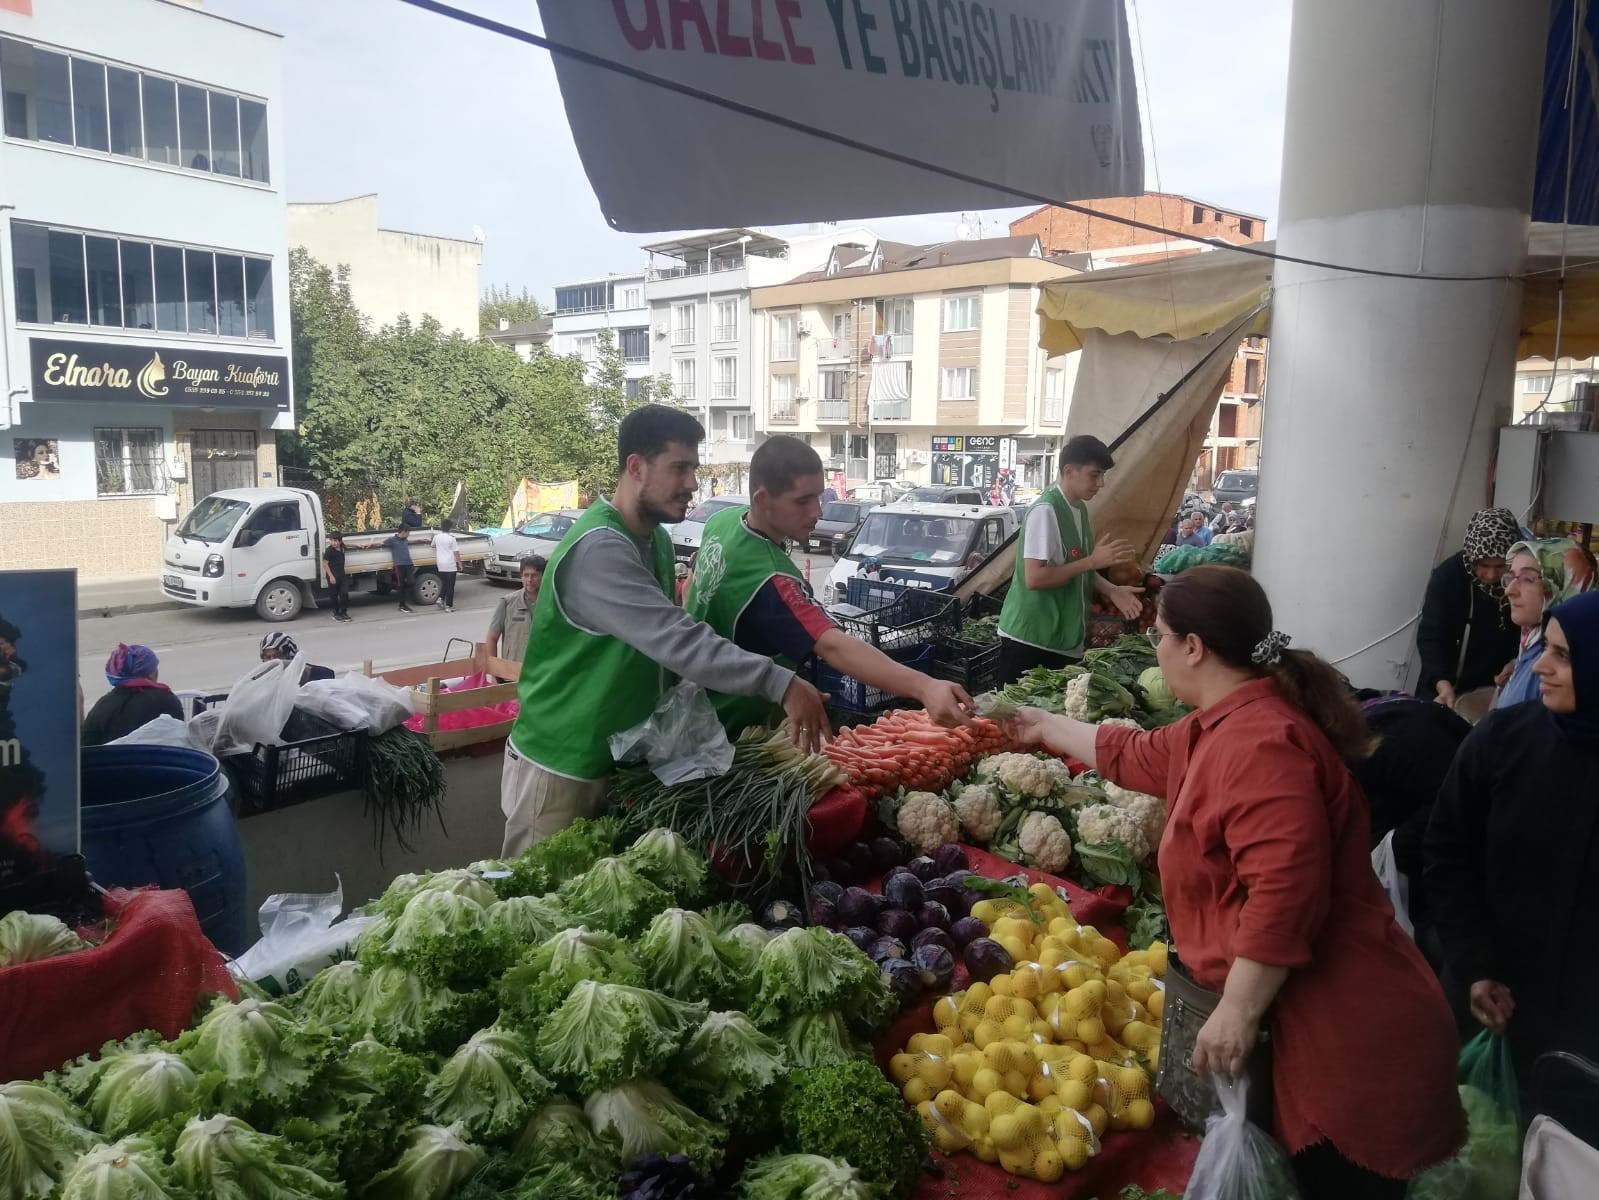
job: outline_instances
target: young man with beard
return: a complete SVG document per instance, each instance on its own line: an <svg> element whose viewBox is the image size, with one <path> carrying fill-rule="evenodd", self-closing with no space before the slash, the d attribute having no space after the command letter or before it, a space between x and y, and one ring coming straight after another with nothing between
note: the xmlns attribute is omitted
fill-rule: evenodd
<svg viewBox="0 0 1599 1200"><path fill-rule="evenodd" d="M683 521L694 495L702 426L680 409L650 404L628 414L618 431L619 480L612 500L598 499L568 532L548 562L529 637L538 650L525 659L519 686L520 711L507 743L502 782L502 808L507 820L503 852L507 858L600 808L612 762L608 738L646 720L677 676L719 692L759 696L785 710L804 749L815 750L826 732L826 712L818 691L772 660L744 651L673 603L674 551L662 525Z"/></svg>

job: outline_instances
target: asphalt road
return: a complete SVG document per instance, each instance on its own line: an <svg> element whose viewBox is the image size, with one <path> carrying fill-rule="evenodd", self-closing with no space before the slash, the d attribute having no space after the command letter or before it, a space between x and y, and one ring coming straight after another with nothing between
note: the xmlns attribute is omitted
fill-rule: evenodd
<svg viewBox="0 0 1599 1200"><path fill-rule="evenodd" d="M341 673L358 669L369 659L378 671L468 655L472 642L483 640L494 605L512 589L464 574L458 582L454 614L418 607L413 614L399 614L395 598L358 594L350 599L351 623L334 623L330 609L322 608L286 623L263 622L252 610L193 608L109 617L85 616L79 620L79 673L87 706L110 689L103 674L105 660L119 642L148 645L159 655L161 680L176 690L224 693L259 661L259 642L264 632L279 630L291 633L309 660ZM804 571L809 560L812 580L819 588L833 564L829 556L795 554L796 564Z"/></svg>

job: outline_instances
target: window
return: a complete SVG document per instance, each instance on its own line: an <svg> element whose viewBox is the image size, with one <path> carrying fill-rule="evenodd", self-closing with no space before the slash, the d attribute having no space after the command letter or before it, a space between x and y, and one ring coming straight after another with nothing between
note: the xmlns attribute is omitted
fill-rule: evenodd
<svg viewBox="0 0 1599 1200"><path fill-rule="evenodd" d="M218 322L218 333L223 336L243 338L247 336L244 261L240 256L218 253L215 258Z"/></svg>
<svg viewBox="0 0 1599 1200"><path fill-rule="evenodd" d="M795 378L792 374L772 375L770 393L772 414L774 418L793 418L795 411Z"/></svg>
<svg viewBox="0 0 1599 1200"><path fill-rule="evenodd" d="M635 378L630 378L625 381L625 396L629 403L638 403L641 399L643 394L644 380Z"/></svg>
<svg viewBox="0 0 1599 1200"><path fill-rule="evenodd" d="M680 358L673 362L674 388L678 400L691 400L695 398L695 375L696 361L692 358Z"/></svg>
<svg viewBox="0 0 1599 1200"><path fill-rule="evenodd" d="M572 342L573 351L584 363L591 363L597 360L598 354L598 340L597 335L584 335L575 337Z"/></svg>
<svg viewBox="0 0 1599 1200"><path fill-rule="evenodd" d="M848 434L829 434L829 455L832 460L841 460L845 454Z"/></svg>
<svg viewBox="0 0 1599 1200"><path fill-rule="evenodd" d="M634 309L642 306L642 289L636 286L623 288L621 301L619 307L626 309Z"/></svg>
<svg viewBox="0 0 1599 1200"><path fill-rule="evenodd" d="M976 400L976 367L951 367L942 369L943 385L941 398L945 400Z"/></svg>
<svg viewBox="0 0 1599 1200"><path fill-rule="evenodd" d="M625 362L634 363L648 362L650 357L649 332L647 328L627 328L619 331L619 348Z"/></svg>
<svg viewBox="0 0 1599 1200"><path fill-rule="evenodd" d="M97 494L101 496L138 495L165 492L166 483L163 454L163 437L160 428L112 428L95 430Z"/></svg>
<svg viewBox="0 0 1599 1200"><path fill-rule="evenodd" d="M266 107L263 103L240 97L239 102L240 139L242 172L244 177L253 181L265 183L269 181L269 167L267 117Z"/></svg>
<svg viewBox="0 0 1599 1200"><path fill-rule="evenodd" d="M116 67L107 67L107 84L110 152L114 154L134 158L144 158L144 144L141 128L139 77L137 72Z"/></svg>
<svg viewBox="0 0 1599 1200"><path fill-rule="evenodd" d="M81 235L51 230L48 234L49 311L52 323L87 324L88 310L85 286L83 239Z"/></svg>
<svg viewBox="0 0 1599 1200"><path fill-rule="evenodd" d="M832 316L831 326L835 348L844 349L849 346L852 338L852 319L850 313L837 313Z"/></svg>
<svg viewBox="0 0 1599 1200"><path fill-rule="evenodd" d="M1245 361L1245 376L1244 391L1246 395L1259 395L1261 390L1262 364L1261 360L1252 358Z"/></svg>
<svg viewBox="0 0 1599 1200"><path fill-rule="evenodd" d="M122 327L120 275L118 260L118 242L114 239L90 236L85 239L89 318L91 324L99 326Z"/></svg>
<svg viewBox="0 0 1599 1200"><path fill-rule="evenodd" d="M236 177L240 175L240 149L238 99L234 95L212 91L208 94L210 124L212 169L218 173Z"/></svg>
<svg viewBox="0 0 1599 1200"><path fill-rule="evenodd" d="M944 301L944 316L943 327L946 332L972 331L978 329L980 297L975 295L953 297L946 297Z"/></svg>
<svg viewBox="0 0 1599 1200"><path fill-rule="evenodd" d="M712 361L712 399L734 399L737 395L737 377L738 359L733 356L717 356Z"/></svg>
<svg viewBox="0 0 1599 1200"><path fill-rule="evenodd" d="M182 248L156 244L154 251L157 329L164 332L184 332L187 328L185 308L185 283Z"/></svg>
<svg viewBox="0 0 1599 1200"><path fill-rule="evenodd" d="M561 313L578 313L604 311L610 307L612 288L608 282L556 288L556 312Z"/></svg>
<svg viewBox="0 0 1599 1200"><path fill-rule="evenodd" d="M673 332L672 339L673 345L693 345L696 340L695 322L696 306L692 303L678 304L673 306Z"/></svg>
<svg viewBox="0 0 1599 1200"><path fill-rule="evenodd" d="M1553 373L1524 375L1520 378L1521 392L1532 394L1547 394L1552 391Z"/></svg>
<svg viewBox="0 0 1599 1200"><path fill-rule="evenodd" d="M122 289L123 323L128 328L153 329L155 325L154 279L152 269L152 246L148 243L123 240L120 244L120 258Z"/></svg>
<svg viewBox="0 0 1599 1200"><path fill-rule="evenodd" d="M270 260L246 257L244 261L246 281L248 336L252 337L270 339L275 336L275 323L271 265Z"/></svg>
<svg viewBox="0 0 1599 1200"><path fill-rule="evenodd" d="M216 305L214 256L212 252L189 249L184 251L185 268L186 306L188 329L190 333L216 333Z"/></svg>
<svg viewBox="0 0 1599 1200"><path fill-rule="evenodd" d="M1246 237L1253 236L1254 230L1254 221L1247 218L1240 219L1239 230L1240 234Z"/></svg>
<svg viewBox="0 0 1599 1200"><path fill-rule="evenodd" d="M179 164L196 170L207 171L211 170L209 123L209 108L206 89L180 83L178 90Z"/></svg>
<svg viewBox="0 0 1599 1200"><path fill-rule="evenodd" d="M100 63L73 57L71 64L72 103L74 119L75 143L78 147L105 152L109 148L105 66Z"/></svg>
<svg viewBox="0 0 1599 1200"><path fill-rule="evenodd" d="M1222 438L1234 438L1238 436L1238 405L1234 403L1223 403L1218 406L1217 413L1217 429L1216 436Z"/></svg>
<svg viewBox="0 0 1599 1200"><path fill-rule="evenodd" d="M715 302L712 336L715 341L725 342L737 340L738 334L738 301L734 299L720 299Z"/></svg>
<svg viewBox="0 0 1599 1200"><path fill-rule="evenodd" d="M146 75L142 77L142 94L146 153L149 161L171 165L180 165L179 151L176 85L172 81Z"/></svg>
<svg viewBox="0 0 1599 1200"><path fill-rule="evenodd" d="M4 128L7 136L67 145L74 143L69 66L68 57L8 39L0 39L0 85L3 89Z"/></svg>
<svg viewBox="0 0 1599 1200"><path fill-rule="evenodd" d="M772 319L772 338L771 357L772 361L792 361L796 359L797 333L797 318L794 313L774 315Z"/></svg>
<svg viewBox="0 0 1599 1200"><path fill-rule="evenodd" d="M820 372L820 389L819 398L823 400L839 401L847 399L847 371L840 369L825 369Z"/></svg>
<svg viewBox="0 0 1599 1200"><path fill-rule="evenodd" d="M1044 422L1052 424L1058 423L1063 419L1064 403L1064 370L1060 368L1050 368L1045 370L1044 389Z"/></svg>
<svg viewBox="0 0 1599 1200"><path fill-rule="evenodd" d="M753 440L754 434L754 427L753 414L746 411L729 413L729 440L737 442L748 442Z"/></svg>
<svg viewBox="0 0 1599 1200"><path fill-rule="evenodd" d="M1202 223L1204 219L1204 207L1197 205L1192 206L1191 223L1196 225Z"/></svg>
<svg viewBox="0 0 1599 1200"><path fill-rule="evenodd" d="M868 448L869 440L867 435L850 435L850 450L849 457L853 459L865 459L868 455ZM886 436L890 439L888 445L893 446L893 435L877 435L881 437Z"/></svg>

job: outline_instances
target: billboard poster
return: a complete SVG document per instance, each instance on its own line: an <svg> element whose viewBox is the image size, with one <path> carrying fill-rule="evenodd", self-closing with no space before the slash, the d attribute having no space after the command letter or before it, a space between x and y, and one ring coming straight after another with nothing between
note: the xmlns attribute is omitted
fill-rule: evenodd
<svg viewBox="0 0 1599 1200"><path fill-rule="evenodd" d="M10 883L48 867L55 858L79 852L79 730L77 692L77 623L76 572L72 570L0 571L0 884Z"/></svg>

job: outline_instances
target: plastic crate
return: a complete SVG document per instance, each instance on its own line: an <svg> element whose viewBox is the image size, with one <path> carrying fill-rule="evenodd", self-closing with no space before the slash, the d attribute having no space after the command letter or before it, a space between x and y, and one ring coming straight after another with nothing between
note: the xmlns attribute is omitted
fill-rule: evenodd
<svg viewBox="0 0 1599 1200"><path fill-rule="evenodd" d="M1111 646L1124 634L1138 632L1139 624L1136 620L1129 621L1118 616L1092 613L1087 617L1085 643L1088 648L1102 648Z"/></svg>
<svg viewBox="0 0 1599 1200"><path fill-rule="evenodd" d="M884 568L872 574L858 573L845 582L846 603L855 607L867 610L875 609L890 604L907 590L917 589L935 592L949 592L954 581L948 578L909 571Z"/></svg>
<svg viewBox="0 0 1599 1200"><path fill-rule="evenodd" d="M813 671L813 682L826 698L828 706L847 712L865 714L875 713L906 705L911 702L841 673L818 660ZM925 672L934 655L934 648L930 645L921 645L908 652L896 652L892 656L904 665Z"/></svg>
<svg viewBox="0 0 1599 1200"><path fill-rule="evenodd" d="M958 634L962 618L959 602L952 594L919 588L907 588L891 603L855 617L834 614L835 621L844 632L886 651L906 650Z"/></svg>
<svg viewBox="0 0 1599 1200"><path fill-rule="evenodd" d="M222 760L237 790L250 807L266 811L360 787L365 779L369 739L363 729L329 734L278 745L256 745L253 752L226 756Z"/></svg>
<svg viewBox="0 0 1599 1200"><path fill-rule="evenodd" d="M932 676L958 683L973 697L1001 687L1000 644L996 642L984 644L957 637L942 639L934 643L934 654L926 671Z"/></svg>

